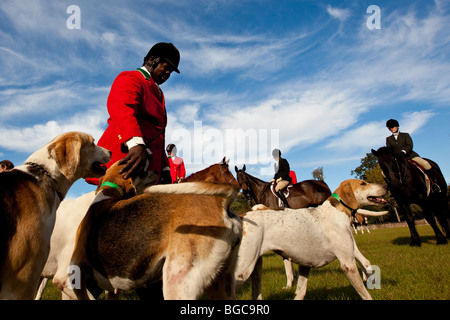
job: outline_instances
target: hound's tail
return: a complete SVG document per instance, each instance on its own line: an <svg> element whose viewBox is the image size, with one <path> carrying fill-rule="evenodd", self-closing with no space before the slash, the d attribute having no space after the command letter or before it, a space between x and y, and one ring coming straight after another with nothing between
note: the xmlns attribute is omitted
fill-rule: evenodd
<svg viewBox="0 0 450 320"><path fill-rule="evenodd" d="M217 196L227 198L235 198L239 190L239 189L229 184L218 183L210 182L187 182L185 183L171 184L159 185L155 185L148 187L144 190L144 193L158 193L181 194L191 194L206 195Z"/></svg>
<svg viewBox="0 0 450 320"><path fill-rule="evenodd" d="M358 208L357 213L367 216L381 216L386 214L390 211L372 211L363 209L359 209Z"/></svg>

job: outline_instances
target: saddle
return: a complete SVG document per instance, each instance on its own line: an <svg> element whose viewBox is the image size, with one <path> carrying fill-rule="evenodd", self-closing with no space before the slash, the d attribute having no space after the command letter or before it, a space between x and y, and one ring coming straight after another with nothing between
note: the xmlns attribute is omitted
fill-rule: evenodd
<svg viewBox="0 0 450 320"><path fill-rule="evenodd" d="M429 196L431 191L431 180L429 176L427 175L426 171L422 165L421 165L417 162L411 159L407 159L407 161L416 166L423 174L425 178L426 185L427 191L427 196Z"/></svg>

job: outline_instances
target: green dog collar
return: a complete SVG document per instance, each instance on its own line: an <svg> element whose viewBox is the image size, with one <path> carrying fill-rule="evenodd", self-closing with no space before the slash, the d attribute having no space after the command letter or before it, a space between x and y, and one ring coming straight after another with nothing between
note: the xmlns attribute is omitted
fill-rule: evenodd
<svg viewBox="0 0 450 320"><path fill-rule="evenodd" d="M121 197L123 196L124 192L122 188L116 184L109 181L105 181L105 183L104 181L100 187L106 186L110 187L114 189L119 193Z"/></svg>
<svg viewBox="0 0 450 320"><path fill-rule="evenodd" d="M338 194L334 193L331 195L331 196L335 198L336 200L341 201L341 200Z"/></svg>
<svg viewBox="0 0 450 320"><path fill-rule="evenodd" d="M357 209L354 209L345 204L340 198L338 194L334 193L333 192L331 196L337 200L348 209L350 210L352 216L355 216L356 212L357 214Z"/></svg>

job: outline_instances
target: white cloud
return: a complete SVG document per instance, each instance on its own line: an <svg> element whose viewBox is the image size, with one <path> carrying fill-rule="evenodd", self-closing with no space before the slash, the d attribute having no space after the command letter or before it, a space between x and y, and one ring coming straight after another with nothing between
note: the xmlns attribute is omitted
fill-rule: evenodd
<svg viewBox="0 0 450 320"><path fill-rule="evenodd" d="M10 150L29 153L36 150L59 134L68 131L82 131L92 134L98 141L106 126L107 114L106 101L109 88L74 84L70 82L58 82L47 86L22 89L6 89L1 92L4 103L0 107L1 116L0 123L0 147ZM32 124L26 124L22 121L30 122L30 118Z"/></svg>
<svg viewBox="0 0 450 320"><path fill-rule="evenodd" d="M59 121L50 121L40 124L36 124L29 127L3 126L0 129L0 147L17 152L32 153L50 141L56 136L62 133L70 131L79 131L89 133L98 141L105 129L106 118L103 112L94 110L93 112L89 113L76 114L70 118Z"/></svg>
<svg viewBox="0 0 450 320"><path fill-rule="evenodd" d="M377 148L385 144L386 138L389 134L385 126L386 120L381 120L383 121L370 122L357 127L356 129L348 130L333 140L324 147L328 149L333 149L345 152L351 151L354 152L368 150L372 148ZM407 132L411 134L419 130L426 125L435 114L435 113L429 110L422 110L424 111L408 112L403 114L402 118L398 119L400 126L400 131Z"/></svg>
<svg viewBox="0 0 450 320"><path fill-rule="evenodd" d="M401 131L412 133L419 131L430 121L432 117L436 115L434 111L428 110L419 111L404 113L399 121L401 127Z"/></svg>
<svg viewBox="0 0 450 320"><path fill-rule="evenodd" d="M327 11L329 15L341 21L345 21L350 15L350 11L348 9L344 9L333 7L329 5L327 7Z"/></svg>
<svg viewBox="0 0 450 320"><path fill-rule="evenodd" d="M385 144L385 139L388 134L387 134L384 122L382 120L377 122L370 122L363 125L359 126L355 129L345 132L338 137L334 139L324 147L328 149L333 149L344 152L360 150L370 150L371 148L375 148L381 145Z"/></svg>

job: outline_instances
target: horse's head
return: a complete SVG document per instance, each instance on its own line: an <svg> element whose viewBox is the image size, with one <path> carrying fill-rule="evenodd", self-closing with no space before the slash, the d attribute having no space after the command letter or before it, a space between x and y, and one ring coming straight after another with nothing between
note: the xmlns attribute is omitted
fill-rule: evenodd
<svg viewBox="0 0 450 320"><path fill-rule="evenodd" d="M214 182L227 183L232 185L236 187L236 188L240 188L240 186L231 172L230 173L228 162L229 164L229 160L226 161L225 156L221 162L212 165L204 169L194 173L182 180L182 182L206 181L210 182Z"/></svg>
<svg viewBox="0 0 450 320"><path fill-rule="evenodd" d="M224 157L221 162L220 162L212 167L216 167L215 177L216 175L216 181L230 184L237 187L238 188L240 188L240 185L233 175L229 169L229 160L226 160L226 157Z"/></svg>
<svg viewBox="0 0 450 320"><path fill-rule="evenodd" d="M377 157L379 165L382 171L383 176L388 185L395 184L401 184L400 165L407 160L403 157L397 157L393 152L392 148L388 147L381 147L376 151L372 149L372 154Z"/></svg>
<svg viewBox="0 0 450 320"><path fill-rule="evenodd" d="M235 168L237 180L239 184L242 189L243 194L246 196L250 193L250 186L247 174L245 173L246 167L244 163L242 170L239 170L236 165Z"/></svg>

